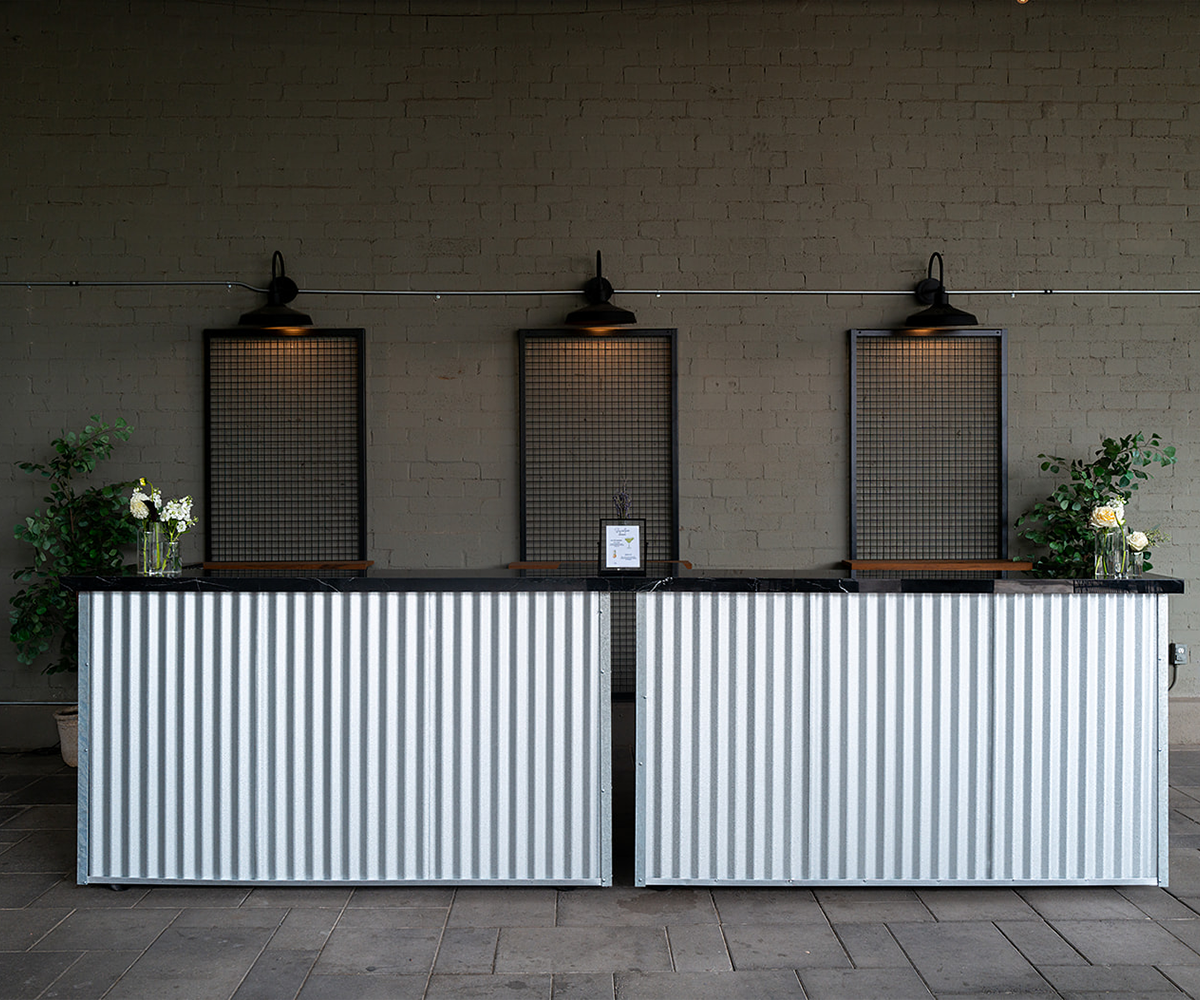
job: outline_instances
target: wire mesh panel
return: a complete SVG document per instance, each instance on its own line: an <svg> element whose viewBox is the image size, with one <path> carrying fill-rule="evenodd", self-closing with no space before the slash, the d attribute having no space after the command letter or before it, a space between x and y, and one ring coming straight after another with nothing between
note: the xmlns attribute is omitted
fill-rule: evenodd
<svg viewBox="0 0 1200 1000"><path fill-rule="evenodd" d="M208 561L345 561L365 559L365 444L362 330L316 330L299 335L243 330L206 330L207 383L206 424L208 466L206 516Z"/></svg>
<svg viewBox="0 0 1200 1000"><path fill-rule="evenodd" d="M600 558L600 520L617 516L612 495L624 486L632 498L630 517L644 521L644 558L649 564L678 558L678 503L675 330L636 330L597 335L571 330L525 330L519 331L521 376L521 559L575 563L565 568L586 576L597 572ZM612 609L612 685L614 694L631 694L635 684L635 610L630 594L614 594Z"/></svg>
<svg viewBox="0 0 1200 1000"><path fill-rule="evenodd" d="M852 559L1004 559L1007 550L1006 427L1005 396L1006 369L1004 330L957 331L929 336L904 336L892 331L851 331L852 411Z"/></svg>

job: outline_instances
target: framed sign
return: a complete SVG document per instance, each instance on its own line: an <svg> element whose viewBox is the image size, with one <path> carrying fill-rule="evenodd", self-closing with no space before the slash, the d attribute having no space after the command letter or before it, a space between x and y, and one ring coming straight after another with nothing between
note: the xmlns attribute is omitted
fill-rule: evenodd
<svg viewBox="0 0 1200 1000"><path fill-rule="evenodd" d="M601 552L600 573L644 572L645 519L606 519L601 521Z"/></svg>

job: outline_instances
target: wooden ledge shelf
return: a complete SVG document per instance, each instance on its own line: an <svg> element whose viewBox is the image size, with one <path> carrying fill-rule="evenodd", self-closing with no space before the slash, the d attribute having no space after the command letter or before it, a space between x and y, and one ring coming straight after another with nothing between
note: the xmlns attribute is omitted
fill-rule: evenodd
<svg viewBox="0 0 1200 1000"><path fill-rule="evenodd" d="M983 571L990 572L1023 571L1031 570L1033 565L1031 561L974 559L955 560L933 559L847 559L842 563L852 570L925 571Z"/></svg>
<svg viewBox="0 0 1200 1000"><path fill-rule="evenodd" d="M255 569L270 570L364 570L374 565L374 560L351 560L347 561L206 561L201 564L203 569L251 570Z"/></svg>

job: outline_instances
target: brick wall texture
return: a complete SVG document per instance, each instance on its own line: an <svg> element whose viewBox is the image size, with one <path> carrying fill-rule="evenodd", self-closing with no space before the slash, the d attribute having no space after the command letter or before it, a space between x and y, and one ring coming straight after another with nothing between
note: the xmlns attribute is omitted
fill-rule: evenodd
<svg viewBox="0 0 1200 1000"><path fill-rule="evenodd" d="M172 491L202 493L202 329L230 325L264 298L229 281L265 286L276 248L303 291L295 303L326 325L367 328L370 557L392 567L497 567L518 556L517 328L560 324L602 249L606 274L645 326L678 328L682 555L703 567L830 568L848 554L848 328L894 326L919 306L909 292L935 250L943 253L952 302L1009 331L1010 489L1013 515L1053 488L1036 455L1087 456L1104 436L1158 430L1182 455L1141 490L1132 512L1140 525L1161 524L1174 538L1155 560L1160 570L1196 582L1200 565L1197 311L1200 285L1200 134L1200 4L1178 0L787 0L341 0L275 0L249 5L193 0L47 0L0 4L0 90L5 96L0 182L0 392L12 401L0 429L0 523L15 524L39 501L41 487L13 463L47 457L49 439L97 414L137 426L104 477L147 476ZM0 701L45 698L47 681L0 650ZM1172 640L1200 644L1200 584L1172 603ZM0 558L6 571L28 560L6 528ZM1200 695L1200 682L1185 670L1174 693ZM184 556L201 556L198 534Z"/></svg>

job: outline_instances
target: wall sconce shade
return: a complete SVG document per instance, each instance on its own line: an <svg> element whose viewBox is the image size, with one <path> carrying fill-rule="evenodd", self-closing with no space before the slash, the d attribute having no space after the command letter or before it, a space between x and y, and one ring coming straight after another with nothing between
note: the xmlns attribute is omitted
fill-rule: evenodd
<svg viewBox="0 0 1200 1000"><path fill-rule="evenodd" d="M979 320L974 315L951 306L948 300L948 295L943 282L943 261L940 252L933 252L929 261L927 278L919 282L914 289L917 298L921 303L929 304L927 308L908 317L905 324L905 330L916 331L979 325ZM938 263L939 273L937 279L931 275L935 258Z"/></svg>
<svg viewBox="0 0 1200 1000"><path fill-rule="evenodd" d="M601 251L596 252L596 276L585 283L583 290L588 305L570 313L565 320L566 325L594 329L635 326L637 322L636 317L632 312L610 303L614 287L602 276Z"/></svg>
<svg viewBox="0 0 1200 1000"><path fill-rule="evenodd" d="M272 277L267 290L268 300L266 305L242 315L239 320L239 325L267 329L310 327L314 324L311 316L291 308L286 304L295 299L298 293L298 288L294 281L286 277L283 258L280 251L275 251L272 258Z"/></svg>

